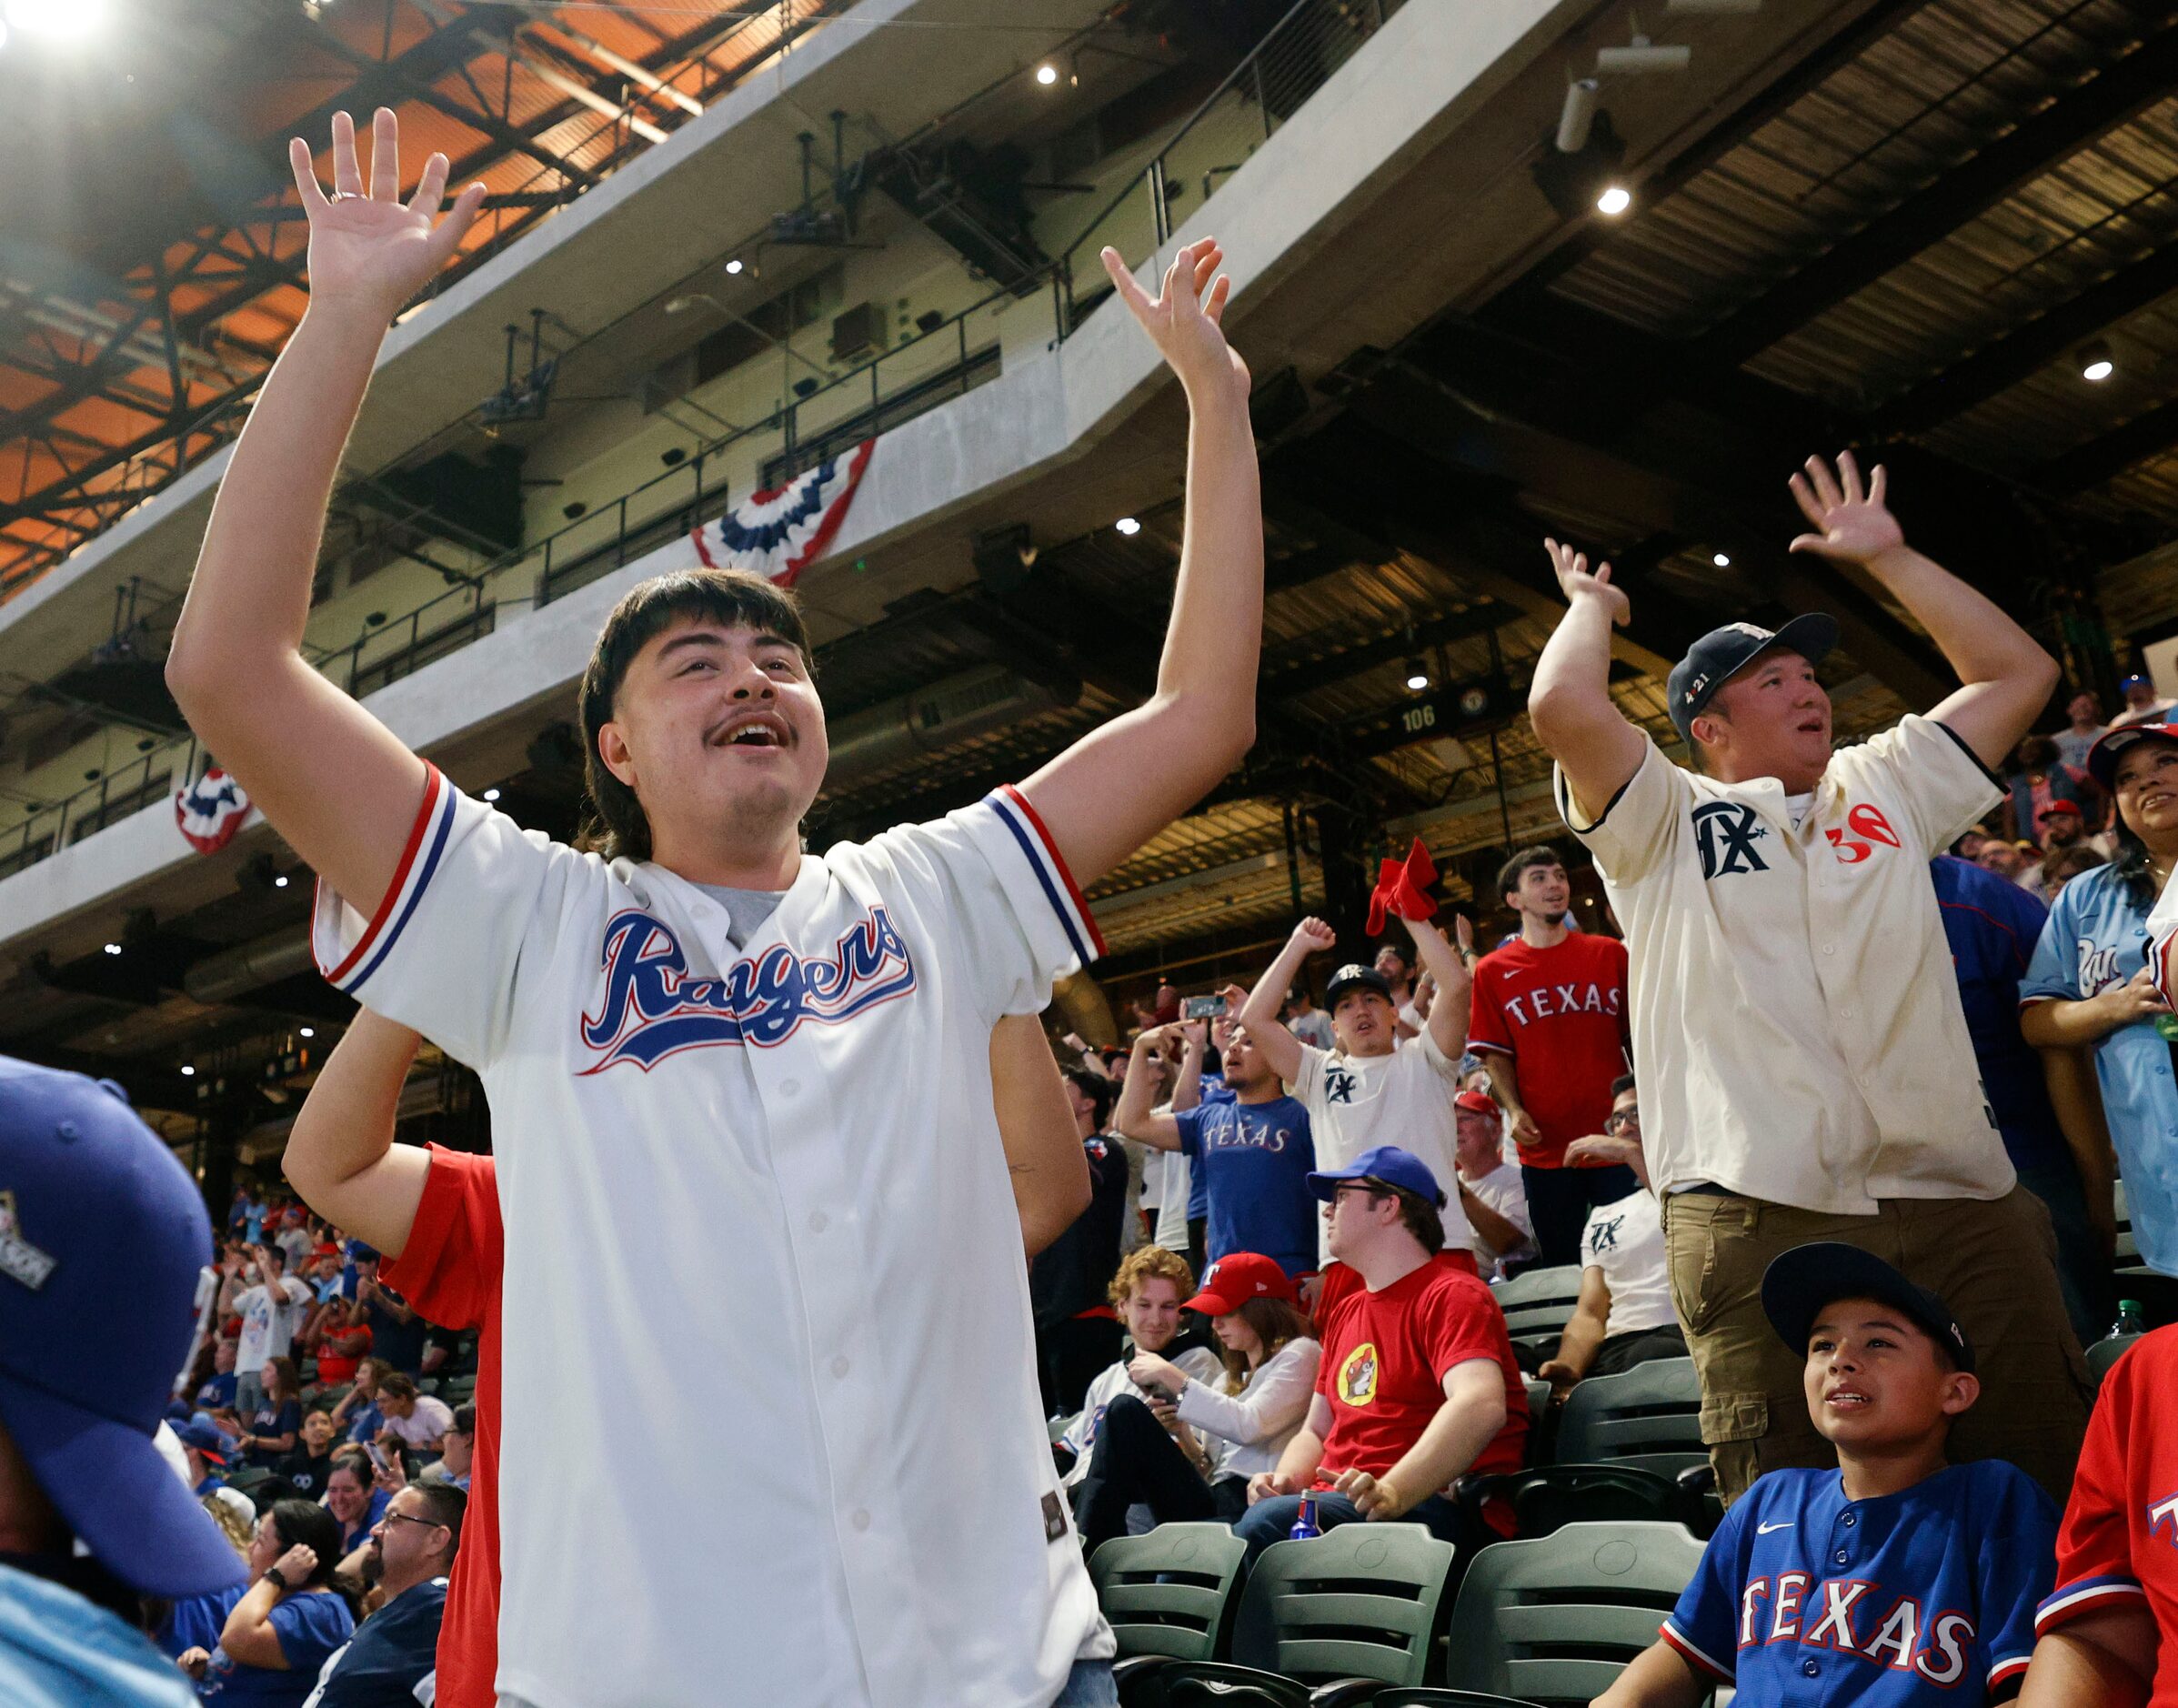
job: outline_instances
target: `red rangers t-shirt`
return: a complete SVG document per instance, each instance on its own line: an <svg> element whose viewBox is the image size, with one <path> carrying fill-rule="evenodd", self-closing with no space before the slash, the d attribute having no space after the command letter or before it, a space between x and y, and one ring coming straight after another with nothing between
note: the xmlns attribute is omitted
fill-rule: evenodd
<svg viewBox="0 0 2178 1708"><path fill-rule="evenodd" d="M1630 1043L1626 995L1628 956L1624 944L1615 938L1574 930L1556 947L1537 949L1519 939L1480 959L1473 972L1469 1048L1513 1057L1521 1101L1542 1134L1541 1143L1521 1146L1521 1162L1532 1167L1562 1168L1565 1149L1573 1140L1601 1132L1611 1106L1611 1086L1628 1068Z"/></svg>
<svg viewBox="0 0 2178 1708"><path fill-rule="evenodd" d="M503 1231L493 1158L454 1151L432 1144L427 1181L403 1251L385 1263L384 1280L405 1295L418 1314L442 1329L479 1331L475 1442L462 1536L452 1570L437 1646L436 1703L442 1708L494 1708L500 1573L497 1494L499 1430Z"/></svg>
<svg viewBox="0 0 2178 1708"><path fill-rule="evenodd" d="M2164 1634L2178 1630L2178 1423L2168 1399L2178 1381L2178 1327L2157 1330L2133 1345L2105 1376L2088 1427L2058 1539L2054 1590L2036 1612L2038 1638L2081 1616L2120 1605L2143 1608ZM2150 1708L2178 1708L2178 1644L2166 1638L2160 1644Z"/></svg>
<svg viewBox="0 0 2178 1708"><path fill-rule="evenodd" d="M1521 1471L1530 1419L1523 1376L1516 1364L1501 1310L1485 1282L1455 1267L1431 1261L1381 1290L1350 1291L1333 1306L1325 1327L1317 1387L1331 1406L1332 1421L1315 1484L1328 1490L1343 1470L1357 1469L1380 1476L1410 1451L1445 1402L1443 1377L1455 1364L1484 1358L1499 1363L1506 1390L1506 1422L1469 1469L1475 1475Z"/></svg>

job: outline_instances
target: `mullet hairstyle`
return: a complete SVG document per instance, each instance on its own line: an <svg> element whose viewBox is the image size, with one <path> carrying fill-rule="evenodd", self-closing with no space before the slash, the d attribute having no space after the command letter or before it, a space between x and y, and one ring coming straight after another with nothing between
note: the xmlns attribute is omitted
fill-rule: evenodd
<svg viewBox="0 0 2178 1708"><path fill-rule="evenodd" d="M1141 1284L1153 1278L1169 1281L1178 1289L1180 1301L1193 1296L1196 1281L1185 1257L1152 1243L1137 1248L1123 1259L1108 1287L1108 1299L1114 1307L1121 1306Z"/></svg>
<svg viewBox="0 0 2178 1708"><path fill-rule="evenodd" d="M636 657L652 640L672 628L698 620L754 629L792 644L811 667L807 632L798 603L788 590L752 572L732 569L692 568L653 577L630 590L616 606L600 632L580 685L578 701L589 815L574 846L607 859L647 860L653 853L650 826L634 790L613 775L599 757L598 737L603 726L613 718L617 693Z"/></svg>

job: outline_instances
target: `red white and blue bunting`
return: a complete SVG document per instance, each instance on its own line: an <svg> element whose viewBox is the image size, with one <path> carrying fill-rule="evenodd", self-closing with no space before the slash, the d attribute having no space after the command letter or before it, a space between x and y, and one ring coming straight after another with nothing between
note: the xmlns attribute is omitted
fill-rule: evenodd
<svg viewBox="0 0 2178 1708"><path fill-rule="evenodd" d="M756 493L731 512L694 529L691 539L704 566L750 570L783 586L791 587L802 571L825 552L842 523L872 454L874 437L812 467L781 488Z"/></svg>
<svg viewBox="0 0 2178 1708"><path fill-rule="evenodd" d="M200 854L213 854L228 845L253 809L242 787L216 766L177 791L175 805L176 820L182 835Z"/></svg>

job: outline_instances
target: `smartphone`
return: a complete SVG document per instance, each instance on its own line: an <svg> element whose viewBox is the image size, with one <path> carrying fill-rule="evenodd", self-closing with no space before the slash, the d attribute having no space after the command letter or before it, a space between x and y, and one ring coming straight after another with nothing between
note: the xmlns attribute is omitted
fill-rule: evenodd
<svg viewBox="0 0 2178 1708"><path fill-rule="evenodd" d="M1221 997L1214 995L1187 997L1183 1001L1181 1012L1183 1020L1195 1020L1222 1018L1226 1012L1226 1003Z"/></svg>
<svg viewBox="0 0 2178 1708"><path fill-rule="evenodd" d="M1168 1403L1172 1403L1175 1397L1171 1392L1159 1383L1151 1383L1142 1384L1142 1392L1154 1399Z"/></svg>
<svg viewBox="0 0 2178 1708"><path fill-rule="evenodd" d="M381 1471L390 1473L392 1470L392 1464L386 1452L374 1442L366 1446L367 1454L376 1466Z"/></svg>

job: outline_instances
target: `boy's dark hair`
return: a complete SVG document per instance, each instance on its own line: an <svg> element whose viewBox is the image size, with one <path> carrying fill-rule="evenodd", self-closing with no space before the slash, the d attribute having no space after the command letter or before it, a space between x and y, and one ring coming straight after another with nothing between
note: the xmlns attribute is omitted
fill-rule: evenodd
<svg viewBox="0 0 2178 1708"><path fill-rule="evenodd" d="M420 1392L414 1379L400 1371L395 1371L381 1378L378 1388L379 1396L383 1398L407 1399L418 1397Z"/></svg>
<svg viewBox="0 0 2178 1708"><path fill-rule="evenodd" d="M474 1403L466 1403L453 1408L453 1431L464 1436L473 1436L476 1432L476 1409Z"/></svg>
<svg viewBox="0 0 2178 1708"><path fill-rule="evenodd" d="M1630 1072L1620 1076L1614 1080L1610 1089L1610 1097L1613 1101L1626 1091L1634 1090L1636 1086L1636 1077Z"/></svg>
<svg viewBox="0 0 2178 1708"><path fill-rule="evenodd" d="M1362 1181L1372 1192L1395 1198L1399 1203L1404 1225L1431 1258L1444 1249L1445 1240L1440 1208L1417 1193L1371 1177L1367 1177Z"/></svg>
<svg viewBox="0 0 2178 1708"><path fill-rule="evenodd" d="M752 628L787 641L810 659L806 629L798 602L788 591L758 575L743 570L698 568L660 574L641 583L622 598L602 628L579 688L578 715L585 748L585 777L590 813L575 846L607 859L647 859L652 854L650 826L635 793L605 766L598 752L598 732L613 717L616 696L633 660L647 643L674 627L697 619Z"/></svg>
<svg viewBox="0 0 2178 1708"><path fill-rule="evenodd" d="M1534 845L1517 851L1500 868L1496 888L1501 898L1518 890L1525 870L1540 867L1564 867L1564 861L1558 850L1547 845Z"/></svg>
<svg viewBox="0 0 2178 1708"><path fill-rule="evenodd" d="M1061 1070L1065 1077L1092 1100L1094 1123L1100 1131L1105 1126L1116 1100L1117 1089L1110 1080L1080 1067L1067 1067Z"/></svg>

